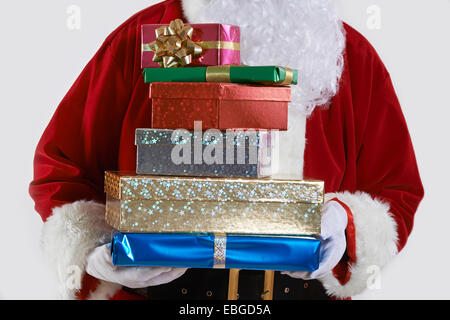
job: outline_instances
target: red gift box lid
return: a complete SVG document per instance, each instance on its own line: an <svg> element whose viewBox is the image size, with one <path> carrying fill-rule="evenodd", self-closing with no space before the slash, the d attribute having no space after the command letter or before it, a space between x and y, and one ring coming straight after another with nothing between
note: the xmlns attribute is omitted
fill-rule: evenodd
<svg viewBox="0 0 450 320"><path fill-rule="evenodd" d="M226 83L176 83L172 82L168 83L160 82L150 84L150 98L175 99L210 99L233 100L271 101L276 101L291 102L291 87L279 87L261 86Z"/></svg>

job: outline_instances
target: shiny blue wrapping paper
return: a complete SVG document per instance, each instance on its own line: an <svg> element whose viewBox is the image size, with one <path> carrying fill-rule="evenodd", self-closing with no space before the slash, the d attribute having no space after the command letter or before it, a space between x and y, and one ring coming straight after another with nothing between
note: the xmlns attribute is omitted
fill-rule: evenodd
<svg viewBox="0 0 450 320"><path fill-rule="evenodd" d="M315 271L319 265L320 240L314 238L253 236L229 235L223 237L226 241L226 246L223 265L217 266L217 236L213 234L172 234L166 233L152 234L118 233L113 236L112 245L112 261L115 266L152 266L202 268L218 268L254 270L297 271Z"/></svg>

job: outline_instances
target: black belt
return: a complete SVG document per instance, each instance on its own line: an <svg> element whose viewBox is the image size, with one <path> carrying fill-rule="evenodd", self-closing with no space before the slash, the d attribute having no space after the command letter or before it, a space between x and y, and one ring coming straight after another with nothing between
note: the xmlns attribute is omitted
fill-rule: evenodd
<svg viewBox="0 0 450 320"><path fill-rule="evenodd" d="M135 289L123 288L127 292L140 295L153 300L227 300L228 294L229 270L207 269L189 269L183 276L167 284L140 289ZM275 272L273 300L326 300L330 299L322 285L319 281L315 280L308 281L292 278L279 272ZM239 300L262 300L262 296L264 292L264 271L255 271L241 270L239 276Z"/></svg>

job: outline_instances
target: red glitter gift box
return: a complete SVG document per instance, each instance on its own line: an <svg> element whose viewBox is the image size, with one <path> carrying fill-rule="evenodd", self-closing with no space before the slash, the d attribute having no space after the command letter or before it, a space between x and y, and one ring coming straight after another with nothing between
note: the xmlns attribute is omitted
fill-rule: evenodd
<svg viewBox="0 0 450 320"><path fill-rule="evenodd" d="M194 130L194 121L202 121L202 130L215 129L223 130L230 129L265 129L270 130L277 129L283 131L287 130L288 120L288 104L291 99L291 87L278 87L256 86L226 83L151 83L150 88L150 97L152 101L152 127L160 129L181 129Z"/></svg>

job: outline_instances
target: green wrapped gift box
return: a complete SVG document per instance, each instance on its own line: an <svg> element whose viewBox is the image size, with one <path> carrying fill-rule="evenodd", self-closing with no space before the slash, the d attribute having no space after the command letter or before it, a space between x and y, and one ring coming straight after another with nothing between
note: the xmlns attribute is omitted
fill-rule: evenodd
<svg viewBox="0 0 450 320"><path fill-rule="evenodd" d="M275 66L226 66L201 67L183 68L145 68L144 73L145 83L162 82L206 82L255 84L270 85L290 85L297 84L298 80L298 71L283 67Z"/></svg>

